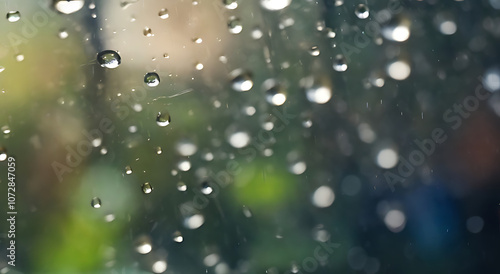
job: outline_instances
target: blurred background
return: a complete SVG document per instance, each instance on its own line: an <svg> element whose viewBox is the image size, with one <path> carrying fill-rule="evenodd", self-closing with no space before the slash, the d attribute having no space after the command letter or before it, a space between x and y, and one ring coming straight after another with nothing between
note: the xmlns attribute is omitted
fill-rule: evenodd
<svg viewBox="0 0 500 274"><path fill-rule="evenodd" d="M500 239L500 55L500 1L382 0L378 1L308 0L112 0L108 1L58 0L5 0L0 9L5 18L0 23L0 143L0 273L207 273L226 274L249 273L499 273ZM8 157L15 158L15 267L9 257L11 244L8 201Z"/></svg>

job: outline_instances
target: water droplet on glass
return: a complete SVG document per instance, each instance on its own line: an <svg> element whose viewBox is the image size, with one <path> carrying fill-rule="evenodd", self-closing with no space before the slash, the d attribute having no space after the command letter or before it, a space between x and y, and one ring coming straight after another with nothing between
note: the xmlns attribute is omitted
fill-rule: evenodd
<svg viewBox="0 0 500 274"><path fill-rule="evenodd" d="M142 184L141 188L144 194L150 194L152 192L153 188L149 182L146 182Z"/></svg>
<svg viewBox="0 0 500 274"><path fill-rule="evenodd" d="M7 125L3 125L5 126L2 126L0 130L1 130L1 132L5 135L9 135L11 132L11 130L9 126Z"/></svg>
<svg viewBox="0 0 500 274"><path fill-rule="evenodd" d="M244 206L243 207L243 213L245 217L250 218L251 218L253 214L252 213L250 209L248 207Z"/></svg>
<svg viewBox="0 0 500 274"><path fill-rule="evenodd" d="M208 195L212 193L213 192L213 188L208 184L209 183L205 181L205 182L202 183L201 188L201 192L206 195Z"/></svg>
<svg viewBox="0 0 500 274"><path fill-rule="evenodd" d="M158 155L162 154L162 148L158 146L158 147L155 148L156 154L158 154Z"/></svg>
<svg viewBox="0 0 500 274"><path fill-rule="evenodd" d="M312 103L323 104L327 103L331 98L332 96L332 92L330 87L317 84L314 79L315 78L309 77L305 77L307 78L303 78L300 82L301 86L305 89L307 99Z"/></svg>
<svg viewBox="0 0 500 274"><path fill-rule="evenodd" d="M133 173L131 172L133 172L131 167L130 166L126 166L125 169L125 174L129 175Z"/></svg>
<svg viewBox="0 0 500 274"><path fill-rule="evenodd" d="M256 27L252 30L251 34L252 38L256 40L260 39L261 37L262 39L263 34L262 30L258 27Z"/></svg>
<svg viewBox="0 0 500 274"><path fill-rule="evenodd" d="M195 69L197 70L201 70L205 67L204 66L202 63L198 63L195 65Z"/></svg>
<svg viewBox="0 0 500 274"><path fill-rule="evenodd" d="M405 41L409 38L410 34L410 21L405 18L401 17L394 17L387 22L382 25L381 33L383 37L390 41L401 42Z"/></svg>
<svg viewBox="0 0 500 274"><path fill-rule="evenodd" d="M160 82L160 78L158 74L155 72L148 72L144 77L144 83L146 83L146 85L150 87L154 87L158 86Z"/></svg>
<svg viewBox="0 0 500 274"><path fill-rule="evenodd" d="M276 11L281 10L287 7L291 4L292 0L260 0L260 3L263 8L270 11Z"/></svg>
<svg viewBox="0 0 500 274"><path fill-rule="evenodd" d="M111 50L105 50L98 53L97 58L98 63L103 67L113 69L113 68L117 68L121 63L121 58L119 54L115 51Z"/></svg>
<svg viewBox="0 0 500 274"><path fill-rule="evenodd" d="M187 190L187 185L183 182L179 182L177 185L177 190L183 192Z"/></svg>
<svg viewBox="0 0 500 274"><path fill-rule="evenodd" d="M84 6L85 2L84 0L56 0L54 3L55 9L60 12L64 14L70 14L78 11Z"/></svg>
<svg viewBox="0 0 500 274"><path fill-rule="evenodd" d="M159 112L157 116L156 121L159 126L164 127L170 124L171 120L170 114L166 111L162 112Z"/></svg>
<svg viewBox="0 0 500 274"><path fill-rule="evenodd" d="M138 253L143 254L148 254L152 249L151 240L149 236L143 235L141 236L139 236L135 243L135 249Z"/></svg>
<svg viewBox="0 0 500 274"><path fill-rule="evenodd" d="M335 199L335 195L332 189L328 186L321 186L313 193L312 200L313 205L320 208L324 208L329 207L333 203Z"/></svg>
<svg viewBox="0 0 500 274"><path fill-rule="evenodd" d="M403 61L394 61L387 66L386 70L388 75L392 78L396 80L403 80L407 78L410 75L411 71L409 64Z"/></svg>
<svg viewBox="0 0 500 274"><path fill-rule="evenodd" d="M64 39L68 38L69 35L67 31L63 29L62 29L58 32L58 36L60 39Z"/></svg>
<svg viewBox="0 0 500 274"><path fill-rule="evenodd" d="M232 87L234 90L239 92L248 91L253 87L253 82L251 73L242 69L237 69L232 71L229 75L231 79L231 83Z"/></svg>
<svg viewBox="0 0 500 274"><path fill-rule="evenodd" d="M166 271L167 267L167 262L164 260L157 260L159 261L155 261L152 266L152 271L155 273L164 273Z"/></svg>
<svg viewBox="0 0 500 274"><path fill-rule="evenodd" d="M229 20L228 23L229 32L232 34L239 34L242 30L242 25L240 19L236 17L232 16Z"/></svg>
<svg viewBox="0 0 500 274"><path fill-rule="evenodd" d="M167 19L169 16L168 10L164 8L160 10L158 14L158 16L162 19Z"/></svg>
<svg viewBox="0 0 500 274"><path fill-rule="evenodd" d="M10 22L16 22L20 20L21 16L19 11L9 11L6 16L7 20Z"/></svg>
<svg viewBox="0 0 500 274"><path fill-rule="evenodd" d="M179 141L176 146L176 149L180 155L185 156L191 156L196 153L197 149L197 147L191 140L187 139L183 139Z"/></svg>
<svg viewBox="0 0 500 274"><path fill-rule="evenodd" d="M228 140L229 144L235 148L242 148L246 146L250 143L250 136L247 132L241 131L236 131L236 132L229 134Z"/></svg>
<svg viewBox="0 0 500 274"><path fill-rule="evenodd" d="M19 54L15 56L17 62L20 62L24 61L25 58L23 54Z"/></svg>
<svg viewBox="0 0 500 274"><path fill-rule="evenodd" d="M143 31L143 35L147 37L151 37L154 36L154 35L151 28L147 27L145 27Z"/></svg>
<svg viewBox="0 0 500 274"><path fill-rule="evenodd" d="M266 96L266 100L271 104L276 105L274 106L279 106L284 104L287 98L283 87L279 84L273 79L269 79L263 82L263 89L265 90Z"/></svg>
<svg viewBox="0 0 500 274"><path fill-rule="evenodd" d="M93 197L91 201L91 205L93 208L97 208L96 209L101 207L102 205L100 198L96 197L95 197L94 198Z"/></svg>
<svg viewBox="0 0 500 274"><path fill-rule="evenodd" d="M173 240L178 243L184 242L183 241L183 237L180 231L175 231L172 236L173 236Z"/></svg>
<svg viewBox="0 0 500 274"><path fill-rule="evenodd" d="M338 71L339 72L343 72L347 70L348 69L347 62L346 58L342 55L338 54L340 55L336 55L333 62L333 66L334 70Z"/></svg>
<svg viewBox="0 0 500 274"><path fill-rule="evenodd" d="M191 168L191 164L189 160L181 160L177 165L178 169L182 171L189 171Z"/></svg>
<svg viewBox="0 0 500 274"><path fill-rule="evenodd" d="M487 69L483 77L482 82L485 89L491 92L495 92L500 90L500 69L497 67L494 67Z"/></svg>
<svg viewBox="0 0 500 274"><path fill-rule="evenodd" d="M398 162L398 157L397 153L394 149L390 148L384 148L379 151L376 157L376 162L379 167L386 169L390 169L396 166Z"/></svg>
<svg viewBox="0 0 500 274"><path fill-rule="evenodd" d="M203 215L199 214L195 214L191 216L185 218L183 223L186 228L191 229L196 229L202 226L205 220Z"/></svg>
<svg viewBox="0 0 500 274"><path fill-rule="evenodd" d="M355 15L360 19L365 19L369 17L369 11L368 7L364 4L360 4L356 7L355 11Z"/></svg>
<svg viewBox="0 0 500 274"><path fill-rule="evenodd" d="M238 7L238 4L236 0L223 0L223 3L226 9L234 10L235 9Z"/></svg>
<svg viewBox="0 0 500 274"><path fill-rule="evenodd" d="M310 55L313 56L318 56L320 55L320 51L318 46L312 46L310 50L309 51Z"/></svg>

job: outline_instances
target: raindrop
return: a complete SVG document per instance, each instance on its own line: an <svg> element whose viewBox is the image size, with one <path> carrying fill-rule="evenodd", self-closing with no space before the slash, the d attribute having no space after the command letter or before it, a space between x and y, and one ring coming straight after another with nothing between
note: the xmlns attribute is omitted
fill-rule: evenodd
<svg viewBox="0 0 500 274"><path fill-rule="evenodd" d="M406 41L409 38L410 34L410 23L411 22L406 19L399 17L395 17L383 25L381 32L383 37L391 41L400 42Z"/></svg>
<svg viewBox="0 0 500 274"><path fill-rule="evenodd" d="M170 115L167 111L162 112L164 113L160 112L159 112L157 116L156 121L159 126L164 127L170 124L171 120L171 116Z"/></svg>
<svg viewBox="0 0 500 274"><path fill-rule="evenodd" d="M9 126L7 125L3 125L5 126L2 126L0 130L1 130L1 132L5 135L9 135L11 132L11 130Z"/></svg>
<svg viewBox="0 0 500 274"><path fill-rule="evenodd" d="M155 151L157 152L155 153L159 155L162 154L162 149L159 145L158 147L156 147Z"/></svg>
<svg viewBox="0 0 500 274"><path fill-rule="evenodd" d="M333 66L334 70L338 71L339 72L343 72L347 70L348 69L347 62L346 58L342 55L338 54L340 55L336 55L333 62Z"/></svg>
<svg viewBox="0 0 500 274"><path fill-rule="evenodd" d="M6 16L7 20L10 22L16 22L20 20L21 16L19 11L9 11Z"/></svg>
<svg viewBox="0 0 500 274"><path fill-rule="evenodd" d="M197 146L191 141L187 139L183 139L177 143L176 148L176 149L180 155L185 156L191 156L196 153L197 149Z"/></svg>
<svg viewBox="0 0 500 274"><path fill-rule="evenodd" d="M166 271L167 267L167 262L164 260L159 260L155 262L154 262L152 266L152 271L155 273L162 273Z"/></svg>
<svg viewBox="0 0 500 274"><path fill-rule="evenodd" d="M199 38L193 38L192 41L197 44L201 44L203 41L203 39L198 37Z"/></svg>
<svg viewBox="0 0 500 274"><path fill-rule="evenodd" d="M312 46L310 50L309 51L310 55L313 56L318 56L320 55L320 51L318 46Z"/></svg>
<svg viewBox="0 0 500 274"><path fill-rule="evenodd" d="M213 192L213 188L208 184L209 183L205 181L205 182L202 183L201 188L201 192L206 195L208 195L212 193Z"/></svg>
<svg viewBox="0 0 500 274"><path fill-rule="evenodd" d="M117 68L121 63L121 58L119 54L115 51L111 50L105 50L98 53L97 58L98 63L103 67L113 69L113 68Z"/></svg>
<svg viewBox="0 0 500 274"><path fill-rule="evenodd" d="M397 61L390 63L387 67L387 74L392 78L396 80L403 80L407 78L410 75L411 71L411 69L407 62L401 61Z"/></svg>
<svg viewBox="0 0 500 274"><path fill-rule="evenodd" d="M169 16L168 10L164 8L160 10L158 14L158 16L162 19L167 19Z"/></svg>
<svg viewBox="0 0 500 274"><path fill-rule="evenodd" d="M152 249L151 240L149 236L143 235L144 236L140 236L136 241L135 249L138 253L143 254L148 254Z"/></svg>
<svg viewBox="0 0 500 274"><path fill-rule="evenodd" d="M235 148L242 148L246 146L250 143L250 136L247 132L241 131L237 131L231 134L230 133L228 140L229 144Z"/></svg>
<svg viewBox="0 0 500 274"><path fill-rule="evenodd" d="M100 198L96 197L95 197L94 198L93 197L91 201L91 205L93 208L97 208L96 209L101 207L102 205Z"/></svg>
<svg viewBox="0 0 500 274"><path fill-rule="evenodd" d="M355 11L355 15L360 19L365 19L369 17L369 11L368 7L364 4L360 4L356 7Z"/></svg>
<svg viewBox="0 0 500 274"><path fill-rule="evenodd" d="M177 166L179 170L184 171L189 171L191 168L191 164L189 160L181 160L178 164Z"/></svg>
<svg viewBox="0 0 500 274"><path fill-rule="evenodd" d="M263 8L270 11L276 11L281 10L287 7L291 4L292 0L260 0L260 3Z"/></svg>
<svg viewBox="0 0 500 274"><path fill-rule="evenodd" d="M58 36L60 39L64 39L68 38L69 34L68 33L65 29L61 29L58 33Z"/></svg>
<svg viewBox="0 0 500 274"><path fill-rule="evenodd" d="M243 208L243 213L245 217L250 218L251 218L253 214L252 213L250 209L244 205Z"/></svg>
<svg viewBox="0 0 500 274"><path fill-rule="evenodd" d="M233 16L229 18L228 24L229 32L232 34L237 34L241 33L242 29L242 25L239 18Z"/></svg>
<svg viewBox="0 0 500 274"><path fill-rule="evenodd" d="M294 161L294 162L290 164L289 169L290 172L296 175L299 175L305 172L307 168L307 166L305 162L303 161Z"/></svg>
<svg viewBox="0 0 500 274"><path fill-rule="evenodd" d="M143 35L147 37L151 37L154 36L154 35L151 28L147 27L145 27L143 31Z"/></svg>
<svg viewBox="0 0 500 274"><path fill-rule="evenodd" d="M84 0L57 0L54 2L55 8L56 10L64 14L70 14L78 11L84 6L85 2Z"/></svg>
<svg viewBox="0 0 500 274"><path fill-rule="evenodd" d="M195 69L197 70L201 70L205 67L204 66L203 64L198 62L195 66Z"/></svg>
<svg viewBox="0 0 500 274"><path fill-rule="evenodd" d="M235 9L238 7L238 4L236 0L223 0L223 3L226 9L234 10Z"/></svg>
<svg viewBox="0 0 500 274"><path fill-rule="evenodd" d="M251 32L251 34L252 38L256 40L260 39L263 35L263 34L262 30L258 27L255 27Z"/></svg>
<svg viewBox="0 0 500 274"><path fill-rule="evenodd" d="M150 194L152 192L153 188L149 182L146 182L142 184L141 188L144 194Z"/></svg>
<svg viewBox="0 0 500 274"><path fill-rule="evenodd" d="M335 195L333 191L330 187L326 186L320 186L314 193L312 197L312 201L313 205L320 208L324 208L329 207L333 203L335 199Z"/></svg>
<svg viewBox="0 0 500 274"><path fill-rule="evenodd" d="M183 237L180 231L175 231L173 234L173 240L178 243L184 242L183 241Z"/></svg>
<svg viewBox="0 0 500 274"><path fill-rule="evenodd" d="M24 60L25 58L23 54L19 54L15 56L16 60L16 61L20 62Z"/></svg>
<svg viewBox="0 0 500 274"><path fill-rule="evenodd" d="M376 160L378 166L385 169L390 169L394 167L395 167L398 162L398 156L395 150L391 148L386 148L381 150L380 150L377 155Z"/></svg>
<svg viewBox="0 0 500 274"><path fill-rule="evenodd" d="M155 72L148 72L144 77L144 83L146 83L146 85L150 87L154 87L158 86L160 82L160 78L158 74Z"/></svg>
<svg viewBox="0 0 500 274"><path fill-rule="evenodd" d="M327 103L331 98L332 96L332 92L330 87L316 84L314 78L310 77L305 77L307 78L303 78L300 82L301 86L305 89L307 99L312 103L323 104Z"/></svg>
<svg viewBox="0 0 500 274"><path fill-rule="evenodd" d="M242 69L237 69L232 71L229 75L231 79L231 83L233 90L240 92L249 91L253 86L253 82L251 73Z"/></svg>
<svg viewBox="0 0 500 274"><path fill-rule="evenodd" d="M131 172L133 172L131 167L130 166L126 166L125 169L125 174L129 175L133 173Z"/></svg>
<svg viewBox="0 0 500 274"><path fill-rule="evenodd" d="M177 185L177 190L183 192L185 192L187 189L187 185L183 182L179 182Z"/></svg>
<svg viewBox="0 0 500 274"><path fill-rule="evenodd" d="M186 228L191 229L196 229L202 226L205 220L203 215L199 214L196 214L185 218L183 223Z"/></svg>
<svg viewBox="0 0 500 274"><path fill-rule="evenodd" d="M262 84L263 88L265 91L266 95L266 99L269 103L274 105L277 106L283 105L286 101L287 98L283 87L279 84L278 84L276 80L272 79L268 79Z"/></svg>
<svg viewBox="0 0 500 274"><path fill-rule="evenodd" d="M500 69L496 67L492 67L492 68L487 69L483 77L482 82L485 89L491 92L495 92L499 90L500 90Z"/></svg>
<svg viewBox="0 0 500 274"><path fill-rule="evenodd" d="M406 222L406 217L404 213L402 211L393 209L388 211L384 218L384 222L388 229L392 232L397 233L403 230L405 226Z"/></svg>

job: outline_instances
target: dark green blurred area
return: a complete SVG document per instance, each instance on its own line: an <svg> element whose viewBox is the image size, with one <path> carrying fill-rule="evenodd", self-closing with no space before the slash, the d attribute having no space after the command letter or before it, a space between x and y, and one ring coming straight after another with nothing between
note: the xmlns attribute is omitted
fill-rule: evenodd
<svg viewBox="0 0 500 274"><path fill-rule="evenodd" d="M7 265L8 222L0 222L0 273L367 273L498 273L499 248L499 150L500 77L498 49L500 36L500 1L374 1L362 2L324 1L294 1L285 9L267 11L260 3L238 1L237 9L228 9L219 1L140 1L86 2L82 9L69 15L57 12L52 1L7 1L0 8L3 15L14 9L21 13L19 22L1 22L0 67L0 147L16 160L16 267ZM414 141L432 139L433 130L441 128L447 137L401 182L387 181L387 171L402 177L399 167L417 151L423 150ZM235 92L230 74L239 69L249 71L254 85L248 92ZM114 69L99 66L95 56L102 50L116 50L121 55L121 65ZM7 220L7 160L0 162L1 218ZM478 90L489 96L465 115L457 114L455 104L462 104ZM286 102L280 106L271 104L265 82L272 78L286 95ZM158 87L148 87L144 82L145 73L156 71L161 79ZM331 90L332 97L324 103L314 102L313 90ZM242 33L232 34L226 29L233 15L242 22ZM393 27L408 27L409 38L398 42ZM397 164L384 168L391 159L380 159L384 148L394 153ZM158 113L169 113L171 121L165 128L157 124ZM368 6L370 17L361 19L359 4ZM340 71L337 66L342 55L348 70ZM162 8L168 9L170 17L163 19L158 16ZM454 123L445 118L448 109L454 112ZM150 194L143 191L145 182L153 186ZM396 61L404 64L393 71L389 68ZM388 29L393 31L393 40L382 34ZM151 28L153 36L147 38L145 28ZM407 64L410 75L403 76Z"/></svg>

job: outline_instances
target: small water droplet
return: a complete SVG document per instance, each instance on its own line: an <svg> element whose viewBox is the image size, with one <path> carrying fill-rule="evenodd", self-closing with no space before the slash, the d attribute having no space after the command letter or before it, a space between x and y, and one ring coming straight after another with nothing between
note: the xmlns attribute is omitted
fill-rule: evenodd
<svg viewBox="0 0 500 274"><path fill-rule="evenodd" d="M333 62L333 69L339 72L343 72L347 70L348 68L347 62L346 58L342 55L338 54L340 55L336 55Z"/></svg>
<svg viewBox="0 0 500 274"><path fill-rule="evenodd" d="M154 35L151 28L147 27L145 27L143 31L143 35L147 37L151 37L154 36Z"/></svg>
<svg viewBox="0 0 500 274"><path fill-rule="evenodd" d="M158 147L156 147L155 151L157 152L155 153L159 155L162 154L162 149L159 145Z"/></svg>
<svg viewBox="0 0 500 274"><path fill-rule="evenodd" d="M187 185L183 182L179 182L177 185L177 190L183 192L187 190Z"/></svg>
<svg viewBox="0 0 500 274"><path fill-rule="evenodd" d="M146 83L146 85L150 87L154 87L158 86L160 82L160 78L158 74L155 72L148 72L144 77L144 83Z"/></svg>
<svg viewBox="0 0 500 274"><path fill-rule="evenodd" d="M64 39L68 38L69 34L68 33L65 29L61 29L58 33L58 36L60 39Z"/></svg>
<svg viewBox="0 0 500 274"><path fill-rule="evenodd" d="M287 7L291 4L292 0L260 0L260 3L263 8L270 11L276 11L281 10Z"/></svg>
<svg viewBox="0 0 500 274"><path fill-rule="evenodd" d="M278 84L276 80L272 79L268 79L262 84L263 88L265 91L266 95L266 99L269 103L274 105L277 106L283 105L286 101L287 97L283 87L281 86L283 85Z"/></svg>
<svg viewBox="0 0 500 274"><path fill-rule="evenodd" d="M178 169L182 171L189 171L191 168L191 162L188 160L181 160L177 165Z"/></svg>
<svg viewBox="0 0 500 274"><path fill-rule="evenodd" d="M258 27L256 27L252 30L251 34L252 38L256 40L260 39L261 37L262 39L263 34L262 30Z"/></svg>
<svg viewBox="0 0 500 274"><path fill-rule="evenodd" d="M158 14L161 19L167 19L169 16L168 10L164 8L160 10Z"/></svg>
<svg viewBox="0 0 500 274"><path fill-rule="evenodd" d="M84 0L57 0L54 2L54 6L56 10L64 14L70 14L78 11L84 6L85 2Z"/></svg>
<svg viewBox="0 0 500 274"><path fill-rule="evenodd" d="M125 169L125 174L129 175L133 173L131 172L133 172L131 167L130 166L126 166Z"/></svg>
<svg viewBox="0 0 500 274"><path fill-rule="evenodd" d="M233 16L229 18L228 24L229 32L232 34L237 34L241 33L242 29L242 25L240 19L236 17Z"/></svg>
<svg viewBox="0 0 500 274"><path fill-rule="evenodd" d="M3 125L5 126L2 126L0 130L1 130L1 132L5 135L9 135L11 132L11 130L9 126L7 125Z"/></svg>
<svg viewBox="0 0 500 274"><path fill-rule="evenodd" d="M230 73L231 83L233 90L240 92L247 91L249 91L253 86L253 82L251 73L242 69L238 69L234 70Z"/></svg>
<svg viewBox="0 0 500 274"><path fill-rule="evenodd" d="M253 214L252 213L250 209L244 205L243 208L243 213L245 217L250 218L251 218Z"/></svg>
<svg viewBox="0 0 500 274"><path fill-rule="evenodd" d="M16 22L20 20L21 16L19 11L9 11L6 16L7 20L10 22Z"/></svg>
<svg viewBox="0 0 500 274"><path fill-rule="evenodd" d="M94 198L93 197L91 201L91 205L93 208L97 208L96 209L101 207L102 205L100 198L96 197L95 197Z"/></svg>
<svg viewBox="0 0 500 274"><path fill-rule="evenodd" d="M135 248L138 253L143 254L147 254L152 251L152 246L150 237L146 235L140 235L135 242Z"/></svg>
<svg viewBox="0 0 500 274"><path fill-rule="evenodd" d="M201 192L206 195L208 195L212 193L213 192L213 188L208 184L209 183L205 181L205 182L202 183L201 188Z"/></svg>
<svg viewBox="0 0 500 274"><path fill-rule="evenodd" d="M19 54L15 56L17 62L20 62L24 61L25 58L23 54Z"/></svg>
<svg viewBox="0 0 500 274"><path fill-rule="evenodd" d="M202 63L198 63L195 65L195 69L197 70L201 70L205 67L204 66Z"/></svg>
<svg viewBox="0 0 500 274"><path fill-rule="evenodd" d="M173 236L173 240L178 243L184 242L183 241L183 237L180 231L175 231L172 236Z"/></svg>
<svg viewBox="0 0 500 274"><path fill-rule="evenodd" d="M113 68L117 68L121 63L121 58L119 54L115 51L111 50L105 50L98 53L97 58L98 63L103 67L113 69Z"/></svg>
<svg viewBox="0 0 500 274"><path fill-rule="evenodd" d="M142 184L141 188L144 194L150 194L152 192L153 188L149 182L144 182L146 183Z"/></svg>
<svg viewBox="0 0 500 274"><path fill-rule="evenodd" d="M164 112L159 112L157 116L156 121L159 126L164 127L170 124L171 120L171 116L170 115L167 111L162 111Z"/></svg>
<svg viewBox="0 0 500 274"><path fill-rule="evenodd" d="M318 46L312 46L310 50L309 51L310 55L313 56L318 56L320 55L320 51Z"/></svg>
<svg viewBox="0 0 500 274"><path fill-rule="evenodd" d="M222 1L226 9L233 10L237 8L238 6L238 4L236 0L224 0Z"/></svg>
<svg viewBox="0 0 500 274"><path fill-rule="evenodd" d="M356 7L355 11L355 15L360 19L365 19L369 17L369 11L368 7L364 4L360 4Z"/></svg>
<svg viewBox="0 0 500 274"><path fill-rule="evenodd" d="M205 220L203 215L199 214L194 214L194 215L186 217L183 223L186 228L191 229L196 229L202 226Z"/></svg>

